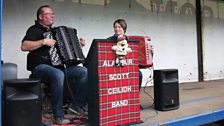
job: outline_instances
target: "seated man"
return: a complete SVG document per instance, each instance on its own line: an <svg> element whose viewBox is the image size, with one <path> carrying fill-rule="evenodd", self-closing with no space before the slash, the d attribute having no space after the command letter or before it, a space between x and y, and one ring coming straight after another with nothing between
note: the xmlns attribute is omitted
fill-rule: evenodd
<svg viewBox="0 0 224 126"><path fill-rule="evenodd" d="M22 41L21 50L24 51L29 51L27 59L27 69L31 71L33 77L38 78L45 82L50 83L51 91L52 95L51 98L53 113L53 123L58 124L67 124L71 122L67 119L64 119L63 102L63 87L65 76L66 74L67 79L76 79L76 85L74 91L74 98L72 103L69 107L69 109L76 114L81 115L86 115L87 111L86 112L85 106L87 102L87 79L88 81L87 74L87 70L85 67L77 66L71 66L66 69L63 65L53 66L51 63L47 53L50 47L54 46L56 42L54 39L48 38L44 38L43 33L44 33L50 30L52 25L54 21L54 14L52 10L49 5L44 5L39 8L36 13L37 19L34 24L28 29ZM81 45L85 46L85 39L80 40Z"/></svg>

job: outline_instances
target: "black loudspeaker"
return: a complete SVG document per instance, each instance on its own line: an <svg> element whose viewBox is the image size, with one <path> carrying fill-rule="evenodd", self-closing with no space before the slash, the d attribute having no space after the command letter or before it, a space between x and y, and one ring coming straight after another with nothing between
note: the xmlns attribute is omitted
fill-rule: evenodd
<svg viewBox="0 0 224 126"><path fill-rule="evenodd" d="M34 79L11 79L9 80L5 80L4 83L4 102L3 115L5 119L4 122L4 126L41 126L41 117L42 113L41 104L41 91L40 80Z"/></svg>
<svg viewBox="0 0 224 126"><path fill-rule="evenodd" d="M154 108L157 110L165 111L166 110L171 110L179 108L179 89L178 74L178 70L176 69L164 69L160 70L154 70L154 106L155 104Z"/></svg>

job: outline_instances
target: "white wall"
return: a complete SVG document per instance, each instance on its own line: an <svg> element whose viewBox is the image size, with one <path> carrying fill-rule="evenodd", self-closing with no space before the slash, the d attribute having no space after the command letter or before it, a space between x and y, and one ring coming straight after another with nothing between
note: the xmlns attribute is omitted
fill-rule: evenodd
<svg viewBox="0 0 224 126"><path fill-rule="evenodd" d="M155 3L151 3L147 0L105 0L92 1L90 0L82 0L82 4L78 3L78 0L15 0L5 0L3 3L2 40L2 59L6 62L13 62L18 64L19 74L18 72L20 78L26 78L31 73L26 70L26 52L22 52L20 49L21 41L25 34L27 28L33 24L36 17L36 11L38 7L44 4L48 4L51 5L56 15L54 26L64 25L76 28L78 31L78 36L83 37L87 40L87 44L84 48L84 52L87 56L91 43L94 38L106 38L114 34L112 25L115 19L120 18L126 19L128 26L127 35L147 35L151 37L155 49L154 62L154 69L163 69L174 68L178 69L180 82L189 82L198 80L197 51L196 23L195 19L194 10L195 5L193 0L179 0L175 1L174 5L166 7L167 3L162 0L151 0L157 2L163 2L159 7ZM210 20L205 22L204 33L204 69L206 73L205 76L207 80L214 79L224 79L223 56L223 30L223 18L221 14L224 10L220 3L219 20L215 14L211 16L211 15L207 14L207 17L211 17ZM150 72L147 70L142 70L144 74L144 82L146 82ZM166 10L169 7L174 7L174 9Z"/></svg>
<svg viewBox="0 0 224 126"><path fill-rule="evenodd" d="M204 74L205 80L214 80L222 78L224 78L224 48L224 37L223 33L224 29L223 21L211 19L205 19L205 25L206 25L204 29L205 29L204 32L205 39L204 44Z"/></svg>

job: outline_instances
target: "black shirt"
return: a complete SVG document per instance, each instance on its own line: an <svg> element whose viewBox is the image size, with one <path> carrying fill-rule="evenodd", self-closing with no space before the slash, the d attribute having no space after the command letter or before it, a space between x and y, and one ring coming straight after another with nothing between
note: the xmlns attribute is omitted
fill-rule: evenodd
<svg viewBox="0 0 224 126"><path fill-rule="evenodd" d="M29 52L27 56L27 70L31 71L34 68L38 65L41 64L46 64L51 65L50 60L49 60L47 51L49 47L45 46L43 46L35 50ZM30 27L27 31L26 34L23 39L22 42L26 40L32 41L36 41L39 40L44 39L43 34L44 33L48 31L50 29L48 29L45 27L44 27L37 22L35 22L35 24Z"/></svg>

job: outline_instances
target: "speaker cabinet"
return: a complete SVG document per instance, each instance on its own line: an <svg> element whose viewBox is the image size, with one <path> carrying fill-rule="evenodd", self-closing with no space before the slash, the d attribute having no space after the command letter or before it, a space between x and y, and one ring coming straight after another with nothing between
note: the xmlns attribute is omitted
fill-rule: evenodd
<svg viewBox="0 0 224 126"><path fill-rule="evenodd" d="M163 111L167 110L171 110L179 108L179 89L178 74L178 70L176 69L163 69L161 70L154 70L154 102L155 106L154 106L156 110L160 110Z"/></svg>
<svg viewBox="0 0 224 126"><path fill-rule="evenodd" d="M42 115L41 108L41 103L40 80L34 79L13 79L11 80L5 80L4 83L4 103L3 113L5 120L4 125L7 126L41 126L41 113Z"/></svg>

